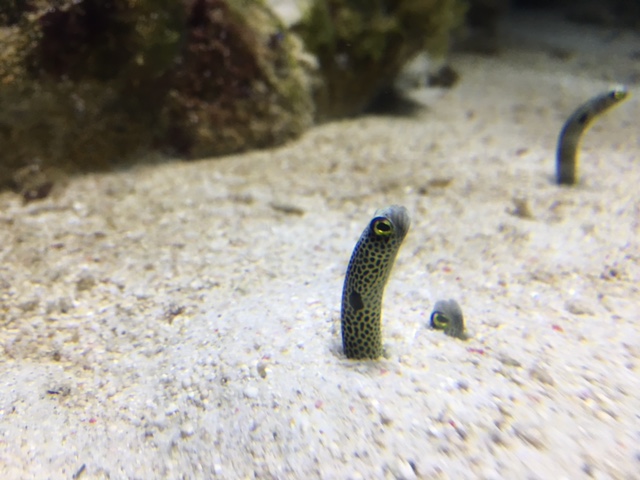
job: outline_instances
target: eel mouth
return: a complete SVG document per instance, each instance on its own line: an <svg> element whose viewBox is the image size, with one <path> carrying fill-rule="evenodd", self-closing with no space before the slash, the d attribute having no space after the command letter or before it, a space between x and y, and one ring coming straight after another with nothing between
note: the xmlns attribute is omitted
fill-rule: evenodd
<svg viewBox="0 0 640 480"><path fill-rule="evenodd" d="M396 205L392 205L377 210L374 214L374 217L386 217L396 228L398 239L403 240L409 230L410 224L410 218L407 210L404 206Z"/></svg>

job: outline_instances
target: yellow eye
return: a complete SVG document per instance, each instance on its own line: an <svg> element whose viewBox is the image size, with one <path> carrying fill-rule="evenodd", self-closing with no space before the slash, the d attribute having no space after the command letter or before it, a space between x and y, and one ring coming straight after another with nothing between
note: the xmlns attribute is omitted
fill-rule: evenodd
<svg viewBox="0 0 640 480"><path fill-rule="evenodd" d="M434 312L431 317L431 321L432 327L438 329L443 330L447 328L449 324L449 319L444 315L438 312Z"/></svg>
<svg viewBox="0 0 640 480"><path fill-rule="evenodd" d="M622 88L617 88L612 91L612 93L613 99L617 101L623 100L627 95L628 93L626 89Z"/></svg>
<svg viewBox="0 0 640 480"><path fill-rule="evenodd" d="M372 220L371 227L375 235L380 236L390 236L393 232L393 226L391 222L386 218L383 217L379 217Z"/></svg>

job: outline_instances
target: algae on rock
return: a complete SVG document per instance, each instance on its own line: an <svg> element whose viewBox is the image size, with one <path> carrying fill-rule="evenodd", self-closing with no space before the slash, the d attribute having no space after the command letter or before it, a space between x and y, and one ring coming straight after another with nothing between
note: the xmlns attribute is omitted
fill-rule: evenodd
<svg viewBox="0 0 640 480"><path fill-rule="evenodd" d="M301 133L312 124L313 106L307 73L298 61L296 39L286 34L278 19L261 1L251 0L204 0L194 4L187 21L189 26L182 54L180 67L176 70L167 104L163 114L169 144L190 155L199 156L242 151L248 146L263 147L278 144Z"/></svg>
<svg viewBox="0 0 640 480"><path fill-rule="evenodd" d="M446 53L451 31L463 22L466 4L464 0L381 0L373 2L365 0L312 0L301 21L295 28L301 35L308 49L318 57L323 84L316 94L316 108L320 120L354 115L363 111L378 93L391 86L393 81L407 61L424 50L437 55Z"/></svg>
<svg viewBox="0 0 640 480"><path fill-rule="evenodd" d="M261 0L61 0L53 5L45 0L23 0L0 7L0 149L4 152L0 167L0 187L8 185L16 171L34 164L66 171L106 168L156 148L190 157L223 154L280 143L301 133L313 120L313 107L307 71L298 63L296 40L284 34L281 24Z"/></svg>

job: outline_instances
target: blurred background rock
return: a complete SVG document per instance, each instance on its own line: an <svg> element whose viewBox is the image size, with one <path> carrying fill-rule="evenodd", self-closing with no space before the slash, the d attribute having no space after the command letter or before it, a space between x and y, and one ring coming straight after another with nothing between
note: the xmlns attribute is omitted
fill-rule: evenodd
<svg viewBox="0 0 640 480"><path fill-rule="evenodd" d="M356 115L366 110L377 97L395 84L401 71L415 56L445 58L451 47L481 54L496 54L501 47L499 24L511 8L552 9L575 21L636 28L640 25L640 4L635 0L400 0L376 2L361 0L44 0L3 0L0 9L0 188L13 187L28 201L47 196L53 184L70 172L105 169L151 158L155 154L192 158L213 156L278 145L301 134L315 122ZM450 67L436 78L439 86L454 84L458 76Z"/></svg>
<svg viewBox="0 0 640 480"><path fill-rule="evenodd" d="M308 64L298 59L303 47L297 38L284 32L281 23L264 2L233 0L63 0L55 2L35 0L3 1L0 12L0 185L10 185L24 193L54 173L108 168L155 151L189 158L223 154L278 144L299 134L312 124L313 112Z"/></svg>

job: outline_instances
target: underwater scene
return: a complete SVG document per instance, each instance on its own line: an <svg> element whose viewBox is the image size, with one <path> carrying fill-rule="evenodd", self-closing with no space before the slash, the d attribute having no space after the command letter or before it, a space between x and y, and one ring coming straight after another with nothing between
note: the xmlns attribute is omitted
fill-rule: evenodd
<svg viewBox="0 0 640 480"><path fill-rule="evenodd" d="M0 479L476 479L638 479L640 469L640 174L639 170L640 3L633 0L3 0L0 7Z"/></svg>

